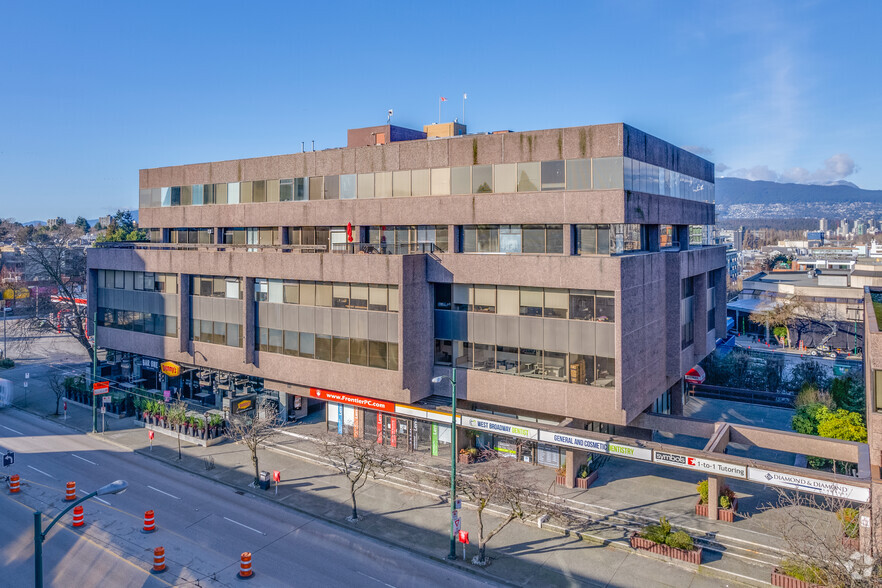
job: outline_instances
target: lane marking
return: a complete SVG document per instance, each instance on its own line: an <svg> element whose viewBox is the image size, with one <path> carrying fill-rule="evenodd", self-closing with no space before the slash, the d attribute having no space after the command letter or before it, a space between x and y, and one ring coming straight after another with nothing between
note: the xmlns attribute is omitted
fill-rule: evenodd
<svg viewBox="0 0 882 588"><path fill-rule="evenodd" d="M25 434L21 432L3 425L0 425L0 427L1 427L8 430L20 435L24 435Z"/></svg>
<svg viewBox="0 0 882 588"><path fill-rule="evenodd" d="M34 470L35 471L53 479L57 479L55 477L49 474L30 465L28 465L29 468Z"/></svg>
<svg viewBox="0 0 882 588"><path fill-rule="evenodd" d="M358 570L355 570L358 574L375 581L381 584L390 588L396 588L395 586L387 583L381 580Z"/></svg>
<svg viewBox="0 0 882 588"><path fill-rule="evenodd" d="M98 464L94 462L87 459L81 457L75 454L70 454L71 456L91 464L97 466Z"/></svg>
<svg viewBox="0 0 882 588"><path fill-rule="evenodd" d="M248 526L229 518L224 516L223 518L228 521L260 534L266 536L266 533L264 533L258 530Z"/></svg>
<svg viewBox="0 0 882 588"><path fill-rule="evenodd" d="M147 487L153 490L173 498L179 500L180 500L180 498L151 486L148 485Z"/></svg>

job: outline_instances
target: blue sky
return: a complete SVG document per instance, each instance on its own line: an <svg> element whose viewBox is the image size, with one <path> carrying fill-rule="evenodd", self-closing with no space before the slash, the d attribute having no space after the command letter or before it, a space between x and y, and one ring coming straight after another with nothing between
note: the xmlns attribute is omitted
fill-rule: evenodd
<svg viewBox="0 0 882 588"><path fill-rule="evenodd" d="M438 96L448 97L441 118L462 117L462 93L468 93L465 116L470 132L535 129L623 121L680 146L688 146L717 164L718 175L800 182L851 181L864 188L882 189L882 108L882 65L878 35L882 3L867 0L798 2L581 1L568 4L529 2L338 3L202 2L1 2L0 56L0 215L25 221L55 216L91 218L136 204L139 168L297 152L302 141L319 149L346 145L346 129L385 123L387 108L395 109L394 123L417 128L438 118Z"/></svg>

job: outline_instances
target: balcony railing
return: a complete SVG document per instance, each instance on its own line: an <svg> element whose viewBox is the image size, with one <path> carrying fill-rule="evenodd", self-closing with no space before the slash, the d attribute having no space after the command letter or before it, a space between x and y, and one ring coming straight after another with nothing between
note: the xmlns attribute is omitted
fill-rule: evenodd
<svg viewBox="0 0 882 588"><path fill-rule="evenodd" d="M160 243L138 242L102 242L93 244L95 248L110 249L171 251L252 252L260 253L267 252L296 253L324 253L328 251L327 246L314 244L259 245L251 244L215 244L193 243ZM412 243L385 244L367 243L337 243L331 244L330 252L348 254L372 254L399 255L444 252L433 243L429 242L416 242Z"/></svg>
<svg viewBox="0 0 882 588"><path fill-rule="evenodd" d="M443 252L434 243L428 242L413 242L409 243L388 244L380 243L335 243L331 245L331 253L366 254L405 255L409 254L430 253Z"/></svg>

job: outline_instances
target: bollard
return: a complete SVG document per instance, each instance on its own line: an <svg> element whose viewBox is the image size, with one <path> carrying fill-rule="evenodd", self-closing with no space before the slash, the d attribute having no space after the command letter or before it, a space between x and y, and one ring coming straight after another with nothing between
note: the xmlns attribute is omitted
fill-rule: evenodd
<svg viewBox="0 0 882 588"><path fill-rule="evenodd" d="M241 579L248 579L253 577L253 572L251 568L251 560L252 554L249 552L243 552L241 555L241 559L240 570L237 576Z"/></svg>
<svg viewBox="0 0 882 588"><path fill-rule="evenodd" d="M20 480L19 475L15 474L9 478L8 488L10 493L16 493L20 492Z"/></svg>
<svg viewBox="0 0 882 588"><path fill-rule="evenodd" d="M156 574L164 572L166 569L165 562L164 547L156 547L154 550L154 563L151 572L152 573Z"/></svg>
<svg viewBox="0 0 882 588"><path fill-rule="evenodd" d="M154 510L147 510L144 515L144 526L141 532L145 534L154 532L156 530L155 526L154 515Z"/></svg>
<svg viewBox="0 0 882 588"><path fill-rule="evenodd" d="M71 501L76 500L76 484L73 480L67 483L66 488L65 501Z"/></svg>
<svg viewBox="0 0 882 588"><path fill-rule="evenodd" d="M76 506L73 511L73 518L72 527L80 527L84 526L84 510L82 506Z"/></svg>

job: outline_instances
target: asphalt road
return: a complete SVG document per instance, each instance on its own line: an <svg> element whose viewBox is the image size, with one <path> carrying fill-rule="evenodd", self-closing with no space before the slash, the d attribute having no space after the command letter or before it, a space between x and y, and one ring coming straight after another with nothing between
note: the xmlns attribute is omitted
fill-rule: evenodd
<svg viewBox="0 0 882 588"><path fill-rule="evenodd" d="M86 527L73 530L70 512L53 528L44 545L44 577L46 586L232 586L241 582L237 577L241 552L253 552L253 586L338 586L393 587L446 585L465 586L486 586L490 583L454 568L369 539L355 532L262 501L250 495L240 495L228 487L132 453L15 409L0 410L0 450L15 451L15 466L4 469L3 474L17 473L22 479L22 492L12 496L4 487L0 493L0 586L33 586L33 510L44 511L44 528L65 505L63 498L65 482L76 481L80 496L119 478L130 483L127 492L84 502ZM164 546L168 570L160 575L151 575L153 547ZM151 509L156 513L157 532L147 535L141 533L144 511Z"/></svg>

